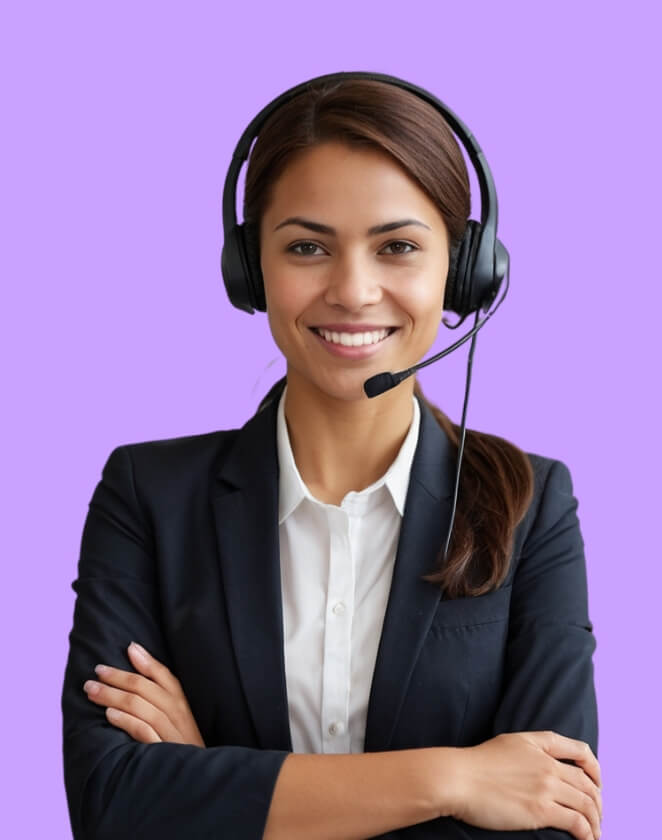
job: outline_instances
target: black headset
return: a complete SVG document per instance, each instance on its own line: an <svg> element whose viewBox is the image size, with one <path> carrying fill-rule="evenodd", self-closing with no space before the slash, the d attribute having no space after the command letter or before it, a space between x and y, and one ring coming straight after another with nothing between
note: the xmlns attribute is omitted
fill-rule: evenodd
<svg viewBox="0 0 662 840"><path fill-rule="evenodd" d="M404 80L385 74L355 71L322 75L292 87L267 104L250 123L238 141L225 180L222 203L224 239L221 255L221 271L230 301L234 306L251 314L256 310L266 311L265 293L259 258L243 223L237 225L236 208L236 189L241 165L247 160L251 144L270 115L282 104L314 87L352 79L364 79L385 82L412 92L431 104L439 111L462 142L477 173L481 198L481 223L469 218L461 243L451 254L443 307L463 317L453 327L444 320L445 325L454 329L472 312L487 311L498 293L509 266L509 253L497 237L498 206L496 192L490 170L482 151L472 134L457 115L431 93Z"/></svg>

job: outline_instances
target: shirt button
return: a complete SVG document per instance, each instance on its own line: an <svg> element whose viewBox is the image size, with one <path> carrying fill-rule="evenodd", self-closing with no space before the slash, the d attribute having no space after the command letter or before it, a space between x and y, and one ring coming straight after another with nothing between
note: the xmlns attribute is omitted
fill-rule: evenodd
<svg viewBox="0 0 662 840"><path fill-rule="evenodd" d="M344 603L343 602L339 602L334 605L334 606L332 610L335 615L342 615L345 611L346 608Z"/></svg>
<svg viewBox="0 0 662 840"><path fill-rule="evenodd" d="M337 721L330 724L328 728L329 734L333 736L337 735L341 735L344 733L345 729L344 725L342 721Z"/></svg>

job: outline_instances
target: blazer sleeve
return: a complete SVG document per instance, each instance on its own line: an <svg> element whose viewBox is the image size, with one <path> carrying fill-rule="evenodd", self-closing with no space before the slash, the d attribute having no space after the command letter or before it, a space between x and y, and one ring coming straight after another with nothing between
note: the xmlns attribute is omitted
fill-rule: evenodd
<svg viewBox="0 0 662 840"><path fill-rule="evenodd" d="M550 730L575 739L588 742L594 754L598 756L598 716L594 681L593 654L597 646L589 616L586 564L571 476L567 466L560 461L551 461L537 513L523 546L513 582L503 693L494 719L493 736L504 732Z"/></svg>
<svg viewBox="0 0 662 840"><path fill-rule="evenodd" d="M111 452L91 500L82 535L77 579L72 583L76 598L62 693L64 778L73 840L108 840L120 837L140 837L146 840L177 840L226 836L244 840L255 840L262 837L275 782L288 752L235 746L202 747L164 742L144 745L107 721L104 707L89 700L82 686L87 679L96 677L93 668L98 662L134 672L126 650L130 640L139 641L173 671L160 620L153 536L138 502L129 447L119 446Z"/></svg>
<svg viewBox="0 0 662 840"><path fill-rule="evenodd" d="M542 459L549 467L543 480L538 507L522 548L513 578L509 627L502 694L494 717L491 737L507 732L552 730L568 737L588 742L594 754L598 756L598 719L592 658L596 643L588 613L587 579L583 540L577 515L578 502L574 495L571 475L566 465L559 460ZM385 840L501 840L516 837L520 840L575 840L569 832L554 828L510 832L484 830L450 818L440 818L379 836ZM560 759L573 765L571 759Z"/></svg>

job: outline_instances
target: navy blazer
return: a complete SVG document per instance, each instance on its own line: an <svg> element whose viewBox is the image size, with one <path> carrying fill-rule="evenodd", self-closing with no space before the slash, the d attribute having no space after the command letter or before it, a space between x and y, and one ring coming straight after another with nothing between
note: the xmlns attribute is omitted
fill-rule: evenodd
<svg viewBox="0 0 662 840"><path fill-rule="evenodd" d="M77 577L71 586L77 594L62 693L64 778L74 840L112 840L136 837L148 840L247 839L261 839L276 779L291 746L285 673L278 535L277 399L238 429L124 445L112 450L91 499L83 531ZM569 470L561 461L530 454L535 474L535 496L516 532L509 575L501 587L482 596L451 599L420 576L433 570L448 529L456 463L450 443L427 406L421 402L421 424L369 700L364 751L475 745L502 732L551 730L588 742L597 756L598 724L592 657L596 644L588 614L585 560ZM171 743L141 744L107 721L104 708L88 699L82 687L98 662L134 672L125 648L135 639L178 676L207 748ZM571 838L556 828L524 832L488 832L451 818L438 818L379 836L423 840L490 838Z"/></svg>

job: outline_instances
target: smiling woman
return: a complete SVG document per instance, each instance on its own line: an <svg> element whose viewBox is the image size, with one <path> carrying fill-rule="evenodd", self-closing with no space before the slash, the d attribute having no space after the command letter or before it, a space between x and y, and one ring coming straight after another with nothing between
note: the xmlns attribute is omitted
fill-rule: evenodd
<svg viewBox="0 0 662 840"><path fill-rule="evenodd" d="M226 200L241 148L233 155L224 194L223 275L231 302L242 310L264 310L288 368L243 427L119 446L111 453L92 497L81 544L76 606L63 694L65 780L74 838L275 838L355 838L471 840L479 836L547 840L561 836L585 840L599 836L601 803L592 654L596 644L588 614L583 547L569 469L559 460L530 453L499 437L468 429L454 527L450 506L461 444L458 426L424 398L413 377L370 400L363 386L376 373L414 366L433 345L445 309L464 317L489 302L499 270L495 212L470 221L469 181L463 157L440 106L395 78L343 73L304 84L265 118L247 164L243 226L228 223ZM132 639L145 645L147 657L128 645ZM481 198L497 199L482 180Z"/></svg>

